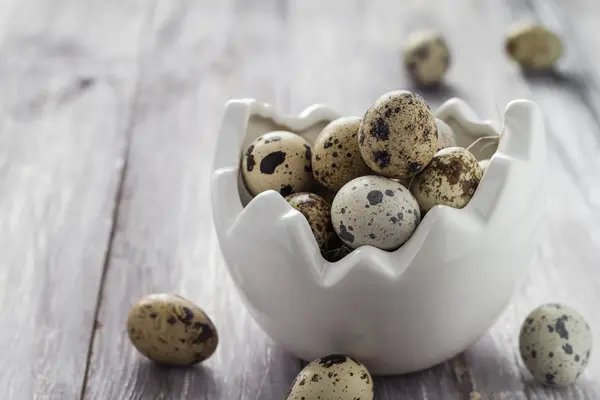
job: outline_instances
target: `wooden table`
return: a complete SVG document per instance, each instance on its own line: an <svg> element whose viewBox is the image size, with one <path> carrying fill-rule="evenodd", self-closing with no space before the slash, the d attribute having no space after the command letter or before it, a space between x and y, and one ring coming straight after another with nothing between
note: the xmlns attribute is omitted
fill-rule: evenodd
<svg viewBox="0 0 600 400"><path fill-rule="evenodd" d="M577 385L562 391L545 389L534 383L525 371L516 349L519 324L532 308L549 300L568 303L588 317L592 329L600 333L600 273L597 254L600 243L600 70L599 3L594 1L372 0L196 0L4 0L0 2L0 395L1 399L283 399L302 363L272 344L247 314L226 272L212 226L209 186L210 164L223 105L230 97L253 97L272 103L285 112L295 113L314 102L325 102L345 113L361 115L372 101L388 90L411 87L400 64L400 49L410 30L432 26L444 32L453 52L453 64L443 91L421 92L434 108L455 95L467 100L482 117L499 119L508 100L530 97L541 106L547 126L549 150L548 179L552 182L544 208L547 226L527 282L492 330L467 352L444 364L409 376L376 380L376 399L600 399L600 357L594 357ZM222 335L218 351L205 365L189 369L162 369L145 360L130 346L124 326L129 306L142 295L160 291L176 292L194 300L212 316ZM525 77L503 52L503 36L510 24L526 19L541 21L562 36L567 50L555 74Z"/></svg>

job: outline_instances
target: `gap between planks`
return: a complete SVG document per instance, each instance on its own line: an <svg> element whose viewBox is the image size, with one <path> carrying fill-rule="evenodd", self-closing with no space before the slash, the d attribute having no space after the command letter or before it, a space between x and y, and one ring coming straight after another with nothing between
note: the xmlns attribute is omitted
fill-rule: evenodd
<svg viewBox="0 0 600 400"><path fill-rule="evenodd" d="M125 178L126 179L133 132L137 115L137 107L140 97L142 72L143 64L141 61L143 57L142 51L144 47L144 33L152 24L156 10L158 0L152 0L149 4L147 14L141 27L138 35L137 46L137 64L134 87L132 97L129 105L130 111L128 123L124 132L125 142L122 157L123 162L117 185L117 189L114 198L112 213L112 218L110 222L110 231L104 256L99 286L95 306L93 320L86 358L86 362L80 395L80 400L84 399L86 390L92 356L93 346L98 328L98 317L103 293L106 280L106 276L111 257L113 245L118 226L120 211L120 205L123 197Z"/></svg>

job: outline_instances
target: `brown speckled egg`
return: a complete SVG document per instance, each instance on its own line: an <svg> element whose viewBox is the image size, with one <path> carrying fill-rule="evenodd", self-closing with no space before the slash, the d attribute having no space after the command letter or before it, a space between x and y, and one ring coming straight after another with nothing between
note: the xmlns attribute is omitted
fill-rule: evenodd
<svg viewBox="0 0 600 400"><path fill-rule="evenodd" d="M177 365L190 365L204 361L214 353L219 341L217 331L209 317L205 314L203 310L186 299L174 294L161 293L146 296L137 301L130 310L127 322L127 329L129 337L136 349L151 360L164 364Z"/></svg>
<svg viewBox="0 0 600 400"><path fill-rule="evenodd" d="M380 97L373 106L368 109L362 120L359 131L359 146L363 159L370 168L378 174L388 177L401 179L413 176L422 170L431 160L436 150L438 142L436 120L430 108L422 97L409 91L402 90L390 92Z"/></svg>
<svg viewBox="0 0 600 400"><path fill-rule="evenodd" d="M361 121L361 117L342 117L331 122L321 131L312 148L312 164L313 174L317 182L334 191L339 190L344 184L357 177L370 174L370 170L362 158L359 149L357 136Z"/></svg>
<svg viewBox="0 0 600 400"><path fill-rule="evenodd" d="M519 348L524 364L537 381L545 385L553 387L565 387L575 383L585 369L590 358L593 343L593 339L590 327L584 317L578 312L569 306L551 303L540 306L530 312L522 324L519 337Z"/></svg>
<svg viewBox="0 0 600 400"><path fill-rule="evenodd" d="M374 395L374 388L372 378L368 370L358 361L350 357L342 355L329 355L313 361L306 366L297 376L289 391L287 400L314 400L318 399L329 400L372 400Z"/></svg>
<svg viewBox="0 0 600 400"><path fill-rule="evenodd" d="M538 70L547 69L553 66L563 53L563 44L558 36L542 25L526 23L514 26L507 34L505 41L505 46L506 52L510 58L517 62L522 68L532 70Z"/></svg>
<svg viewBox="0 0 600 400"><path fill-rule="evenodd" d="M447 45L444 39L438 32L424 30L413 32L408 39L404 51L404 63L412 79L417 83L424 86L429 86L438 83L442 81L450 65L450 53Z"/></svg>
<svg viewBox="0 0 600 400"><path fill-rule="evenodd" d="M311 193L297 193L286 197L286 199L291 206L303 214L306 218L322 253L327 251L331 242L336 236L331 222L330 207L328 203L318 195Z"/></svg>
<svg viewBox="0 0 600 400"><path fill-rule="evenodd" d="M383 177L371 175L357 178L344 185L336 195L331 210L332 222L336 233L339 237L348 247L355 248L365 245L369 245L388 251L395 250L408 240L415 230L420 222L420 213L418 204L407 188L394 180Z"/></svg>
<svg viewBox="0 0 600 400"><path fill-rule="evenodd" d="M275 131L264 134L253 141L246 151L242 158L242 175L247 188L253 196L270 189L277 191L284 197L293 193L299 192L310 191L314 185L311 164L312 150L304 138L291 132L283 131Z"/></svg>
<svg viewBox="0 0 600 400"><path fill-rule="evenodd" d="M462 208L466 206L475 192L482 176L482 172L477 160L468 150L458 147L451 147L439 151L424 170L413 178L409 188L419 204L422 212L426 212L437 205L444 205L455 208Z"/></svg>
<svg viewBox="0 0 600 400"><path fill-rule="evenodd" d="M436 122L438 135L438 140L437 151L438 151L444 148L453 147L457 146L456 136L451 127L447 123L440 119L436 118Z"/></svg>

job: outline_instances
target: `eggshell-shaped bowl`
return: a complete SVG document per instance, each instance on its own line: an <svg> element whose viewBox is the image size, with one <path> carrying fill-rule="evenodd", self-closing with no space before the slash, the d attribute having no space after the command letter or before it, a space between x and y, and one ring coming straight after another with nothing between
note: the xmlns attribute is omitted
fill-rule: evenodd
<svg viewBox="0 0 600 400"><path fill-rule="evenodd" d="M369 246L361 247L333 264L324 260L306 219L289 205L278 192L270 190L252 198L245 189L240 173L241 157L252 140L264 133L275 130L290 130L312 142L326 123L342 115L324 105L312 105L295 117L283 116L270 105L250 99L231 100L226 105L218 140L211 183L213 215L220 246L231 276L252 317L276 344L306 361L332 353L346 354L361 360L374 375L402 374L423 369L444 361L463 351L485 334L508 304L516 288L523 280L537 248L536 237L544 195L543 187L546 152L543 122L538 106L527 100L514 100L506 106L503 124L479 119L465 102L457 98L446 101L436 112L436 116L449 124L457 135L459 145L465 147L482 137L497 135L499 140L482 140L471 149L479 160L492 158L470 203L463 210L438 205L427 213L410 239L396 251L388 252Z"/></svg>

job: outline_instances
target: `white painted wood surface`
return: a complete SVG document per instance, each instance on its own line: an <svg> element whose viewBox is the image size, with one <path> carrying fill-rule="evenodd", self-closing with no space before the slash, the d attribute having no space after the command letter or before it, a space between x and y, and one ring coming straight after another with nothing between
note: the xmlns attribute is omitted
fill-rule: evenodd
<svg viewBox="0 0 600 400"><path fill-rule="evenodd" d="M498 118L507 101L524 96L538 102L545 115L549 138L549 196L544 208L548 226L527 282L489 334L464 354L432 369L402 377L376 379L376 399L469 399L576 399L600 399L600 358L593 355L587 371L576 386L559 392L537 386L524 370L516 349L518 326L529 310L543 302L558 301L570 304L587 316L594 332L600 332L600 272L596 262L600 239L599 131L600 93L597 49L600 8L591 1L483 1L299 0L7 0L0 2L0 322L0 394L6 399L284 399L289 385L303 364L271 343L247 315L225 271L212 226L208 187L210 161L223 105L230 97L255 97L288 112L297 112L313 102L325 102L350 115L361 115L374 98L391 89L411 88L399 63L402 43L411 30L428 25L443 31L452 49L453 64L444 89L422 93L433 107L454 95L466 99L483 117ZM156 291L177 292L197 302L211 315L221 334L220 348L203 366L186 369L163 369L143 359L130 345L124 328L128 308L139 296ZM504 56L502 40L508 25L524 18L541 20L564 37L567 51L555 75L526 77Z"/></svg>

